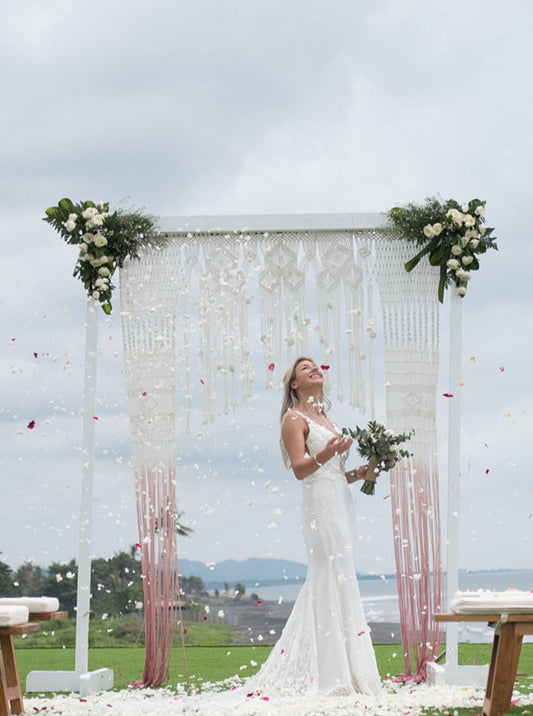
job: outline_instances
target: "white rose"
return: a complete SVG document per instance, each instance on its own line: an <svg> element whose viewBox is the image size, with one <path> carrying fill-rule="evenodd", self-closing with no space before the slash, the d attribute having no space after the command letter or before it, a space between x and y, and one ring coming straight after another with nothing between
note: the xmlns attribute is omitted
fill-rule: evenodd
<svg viewBox="0 0 533 716"><path fill-rule="evenodd" d="M479 233L482 235L484 235L487 229L487 227L483 224L482 223L479 227Z"/></svg>
<svg viewBox="0 0 533 716"><path fill-rule="evenodd" d="M460 256L463 252L462 247L459 245L453 245L451 248L451 252L453 256Z"/></svg>
<svg viewBox="0 0 533 716"><path fill-rule="evenodd" d="M475 214L479 216L483 215L484 211L484 207L483 205L479 205L475 210Z"/></svg>
<svg viewBox="0 0 533 716"><path fill-rule="evenodd" d="M68 215L68 221L76 221L78 217L77 214L73 213Z"/></svg>
<svg viewBox="0 0 533 716"><path fill-rule="evenodd" d="M469 242L469 238L466 236L464 236L459 239L459 242L463 248L467 246Z"/></svg>
<svg viewBox="0 0 533 716"><path fill-rule="evenodd" d="M463 256L461 260L463 265L466 266L470 265L473 261L473 257L471 256Z"/></svg>
<svg viewBox="0 0 533 716"><path fill-rule="evenodd" d="M94 238L94 245L99 248L103 247L103 246L107 245L108 241L107 241L106 237L101 234L97 234Z"/></svg>
<svg viewBox="0 0 533 716"><path fill-rule="evenodd" d="M467 204L463 204L461 207L461 211L466 214L469 210L469 205Z"/></svg>
<svg viewBox="0 0 533 716"><path fill-rule="evenodd" d="M67 220L65 224L65 227L68 233L72 232L76 227L76 223L75 221Z"/></svg>
<svg viewBox="0 0 533 716"><path fill-rule="evenodd" d="M96 207L100 210L102 210L104 208L105 204L103 201L100 201L96 202Z"/></svg>
<svg viewBox="0 0 533 716"><path fill-rule="evenodd" d="M449 259L446 264L447 267L453 270L455 270L459 269L461 265L459 261L456 259Z"/></svg>
<svg viewBox="0 0 533 716"><path fill-rule="evenodd" d="M110 272L108 268L103 266L104 267L99 268L98 272L99 276L109 276L110 274Z"/></svg>
<svg viewBox="0 0 533 716"><path fill-rule="evenodd" d="M464 225L469 228L475 226L475 220L473 216L469 214L467 214L464 219Z"/></svg>
<svg viewBox="0 0 533 716"><path fill-rule="evenodd" d="M102 226L103 224L104 219L102 215L98 214L96 214L92 219L92 224L95 226Z"/></svg>
<svg viewBox="0 0 533 716"><path fill-rule="evenodd" d="M80 246L80 252L85 253L88 251L88 245L85 243L81 243Z"/></svg>
<svg viewBox="0 0 533 716"><path fill-rule="evenodd" d="M94 239L94 234L90 233L87 233L83 235L83 241L87 244L89 244L93 243Z"/></svg>
<svg viewBox="0 0 533 716"><path fill-rule="evenodd" d="M432 228L433 228L434 235L437 236L442 232L442 228L443 228L441 223L435 223Z"/></svg>
<svg viewBox="0 0 533 716"><path fill-rule="evenodd" d="M470 280L471 278L471 274L463 269L461 268L456 271L456 277L460 280L466 282Z"/></svg>
<svg viewBox="0 0 533 716"><path fill-rule="evenodd" d="M92 297L97 300L100 298L100 292L97 290L96 290L92 292Z"/></svg>
<svg viewBox="0 0 533 716"><path fill-rule="evenodd" d="M98 213L96 208L94 207L89 207L82 212L82 217L87 220L91 219Z"/></svg>
<svg viewBox="0 0 533 716"><path fill-rule="evenodd" d="M95 283L95 287L101 289L106 290L108 287L108 280L109 279L100 277L96 279Z"/></svg>
<svg viewBox="0 0 533 716"><path fill-rule="evenodd" d="M434 235L434 231L432 226L429 224L423 228L423 232L427 238L431 239Z"/></svg>
<svg viewBox="0 0 533 716"><path fill-rule="evenodd" d="M464 216L460 212L456 210L452 218L455 225L459 227L462 226Z"/></svg>
<svg viewBox="0 0 533 716"><path fill-rule="evenodd" d="M469 245L471 248L475 250L479 245L479 243L480 243L478 239L475 238L470 240Z"/></svg>
<svg viewBox="0 0 533 716"><path fill-rule="evenodd" d="M466 287L464 286L460 286L456 288L456 295L461 296L465 296L466 292Z"/></svg>

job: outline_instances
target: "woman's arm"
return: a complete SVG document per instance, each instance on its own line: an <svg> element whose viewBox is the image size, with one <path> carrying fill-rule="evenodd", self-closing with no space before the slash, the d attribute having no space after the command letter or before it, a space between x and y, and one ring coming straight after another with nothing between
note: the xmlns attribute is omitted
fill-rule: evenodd
<svg viewBox="0 0 533 716"><path fill-rule="evenodd" d="M306 441L308 427L306 421L300 415L288 413L283 422L281 432L282 439L290 459L291 467L297 479L301 480L315 472L332 457L348 450L352 443L352 439L339 436L331 438L325 446L315 454L311 456L307 454Z"/></svg>

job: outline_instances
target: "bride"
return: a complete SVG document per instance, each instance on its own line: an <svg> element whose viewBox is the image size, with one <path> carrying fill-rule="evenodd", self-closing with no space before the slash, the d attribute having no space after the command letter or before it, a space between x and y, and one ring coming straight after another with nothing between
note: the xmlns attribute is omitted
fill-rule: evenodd
<svg viewBox="0 0 533 716"><path fill-rule="evenodd" d="M330 405L323 393L323 374L310 358L300 357L288 369L284 378L284 397L281 418L281 446L285 462L302 484L302 524L308 558L307 577L280 638L257 675L251 678L251 686L262 694L290 692L294 695L320 693L338 695L354 693L377 694L381 687L374 651L360 596L354 563L355 517L352 497L348 484L366 478L367 466L345 472L345 462L353 439L343 437L325 411Z"/></svg>

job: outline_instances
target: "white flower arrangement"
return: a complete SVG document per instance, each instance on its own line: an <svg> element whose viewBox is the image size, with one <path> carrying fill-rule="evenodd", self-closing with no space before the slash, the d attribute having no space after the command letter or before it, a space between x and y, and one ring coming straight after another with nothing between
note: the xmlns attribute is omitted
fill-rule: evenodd
<svg viewBox="0 0 533 716"><path fill-rule="evenodd" d="M147 245L160 245L164 243L163 237L157 232L155 219L138 211L127 212L119 210L110 213L108 202L95 202L88 200L75 204L69 198L64 198L59 201L58 205L47 209L43 220L50 224L69 244L79 245L79 254L73 275L80 278L89 296L100 303L105 313L110 314L112 310L111 298L114 287L111 278L117 268L122 266L126 258L138 258L140 249Z"/></svg>
<svg viewBox="0 0 533 716"><path fill-rule="evenodd" d="M388 214L392 226L404 239L426 245L404 266L408 272L414 269L424 255L429 255L429 260L432 265L440 267L440 277L438 291L438 299L442 302L446 286L451 283L455 283L457 296L465 296L472 271L480 269L478 255L484 253L490 248L497 249L495 239L492 235L493 229L486 226L484 215L486 202L476 199L462 205L452 199L443 202L434 197L428 199L421 205L411 203L403 207L396 207L390 210Z"/></svg>

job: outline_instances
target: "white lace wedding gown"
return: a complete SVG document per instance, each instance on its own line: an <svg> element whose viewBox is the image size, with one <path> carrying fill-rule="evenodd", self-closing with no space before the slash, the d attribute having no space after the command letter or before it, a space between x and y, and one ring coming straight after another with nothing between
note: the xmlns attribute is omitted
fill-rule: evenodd
<svg viewBox="0 0 533 716"><path fill-rule="evenodd" d="M311 475L302 480L302 523L308 556L308 568L307 577L280 638L257 675L247 680L247 686L268 695L288 693L295 695L309 695L314 693L339 694L359 693L377 694L381 687L373 647L361 600L354 564L355 516L352 495L344 474L345 456L335 456ZM319 452L333 436L330 430L299 413L308 423L307 449L310 455Z"/></svg>

